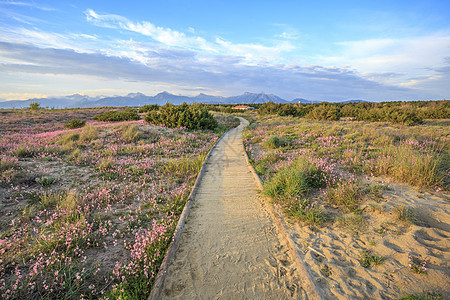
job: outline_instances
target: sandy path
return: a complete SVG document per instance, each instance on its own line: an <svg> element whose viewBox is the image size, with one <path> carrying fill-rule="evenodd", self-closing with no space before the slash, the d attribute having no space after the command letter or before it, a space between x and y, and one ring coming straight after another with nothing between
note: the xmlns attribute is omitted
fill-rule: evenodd
<svg viewBox="0 0 450 300"><path fill-rule="evenodd" d="M169 267L163 288L162 299L281 299L304 298L304 291L299 285L299 276L271 219L257 195L257 187L245 161L241 137L243 127L249 122L241 118L241 125L232 131L218 144L211 157L202 180L191 211L182 234L179 247L173 262Z"/></svg>

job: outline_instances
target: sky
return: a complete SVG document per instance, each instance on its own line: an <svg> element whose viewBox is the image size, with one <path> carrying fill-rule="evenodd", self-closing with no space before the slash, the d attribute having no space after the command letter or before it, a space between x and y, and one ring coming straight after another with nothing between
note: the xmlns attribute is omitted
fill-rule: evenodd
<svg viewBox="0 0 450 300"><path fill-rule="evenodd" d="M274 94L287 100L302 98L310 100L339 101L353 99L362 99L372 101L450 99L450 1L444 0L311 1L223 0L74 1L0 0L0 101L79 94L93 96L125 95L134 92L154 95L162 91L191 96L201 93L220 96L238 95L247 92Z"/></svg>

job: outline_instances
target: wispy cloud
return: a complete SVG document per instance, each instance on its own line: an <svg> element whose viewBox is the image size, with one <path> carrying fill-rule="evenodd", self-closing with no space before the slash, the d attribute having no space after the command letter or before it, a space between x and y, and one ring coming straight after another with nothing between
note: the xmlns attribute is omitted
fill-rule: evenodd
<svg viewBox="0 0 450 300"><path fill-rule="evenodd" d="M54 11L57 10L53 8L48 6L37 4L33 2L29 2L11 1L0 1L0 5L4 5L19 6L28 7L45 11Z"/></svg>

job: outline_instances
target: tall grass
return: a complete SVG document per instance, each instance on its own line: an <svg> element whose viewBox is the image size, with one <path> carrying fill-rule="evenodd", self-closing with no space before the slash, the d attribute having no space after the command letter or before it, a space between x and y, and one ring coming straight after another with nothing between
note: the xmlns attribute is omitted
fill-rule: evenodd
<svg viewBox="0 0 450 300"><path fill-rule="evenodd" d="M310 225L318 225L328 220L328 216L318 207L317 202L312 202L307 198L305 198L306 194L312 189L326 186L325 174L320 168L311 162L305 157L301 157L292 164L282 169L273 177L268 181L264 185L263 193L281 204L283 210L286 215L305 222Z"/></svg>
<svg viewBox="0 0 450 300"><path fill-rule="evenodd" d="M268 196L278 199L284 198L285 199L295 199L306 194L310 190L314 188L324 187L326 184L324 172L314 164L309 161L306 157L300 157L291 165L281 170L271 179L265 183L263 193Z"/></svg>
<svg viewBox="0 0 450 300"><path fill-rule="evenodd" d="M399 146L390 146L381 148L380 154L374 161L374 170L380 175L391 177L398 181L421 187L438 187L444 185L445 173L445 169L448 169L448 161L444 160L442 152L441 153L432 151L423 152L412 148L407 145L401 145Z"/></svg>

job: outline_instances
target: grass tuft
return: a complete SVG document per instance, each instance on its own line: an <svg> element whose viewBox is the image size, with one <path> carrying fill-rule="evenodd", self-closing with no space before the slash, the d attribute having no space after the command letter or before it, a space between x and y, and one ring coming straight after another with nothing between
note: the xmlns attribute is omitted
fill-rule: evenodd
<svg viewBox="0 0 450 300"><path fill-rule="evenodd" d="M271 136L265 140L262 144L263 147L267 149L274 149L282 147L284 147L288 144L286 140L281 138L277 136Z"/></svg>
<svg viewBox="0 0 450 300"><path fill-rule="evenodd" d="M265 183L263 193L268 196L278 199L296 199L304 195L313 188L324 187L326 184L324 172L305 158L301 157L289 166L281 170L269 181Z"/></svg>
<svg viewBox="0 0 450 300"><path fill-rule="evenodd" d="M386 259L385 257L378 255L369 250L363 250L360 257L360 264L365 268L369 268L373 265L379 265L383 263Z"/></svg>

